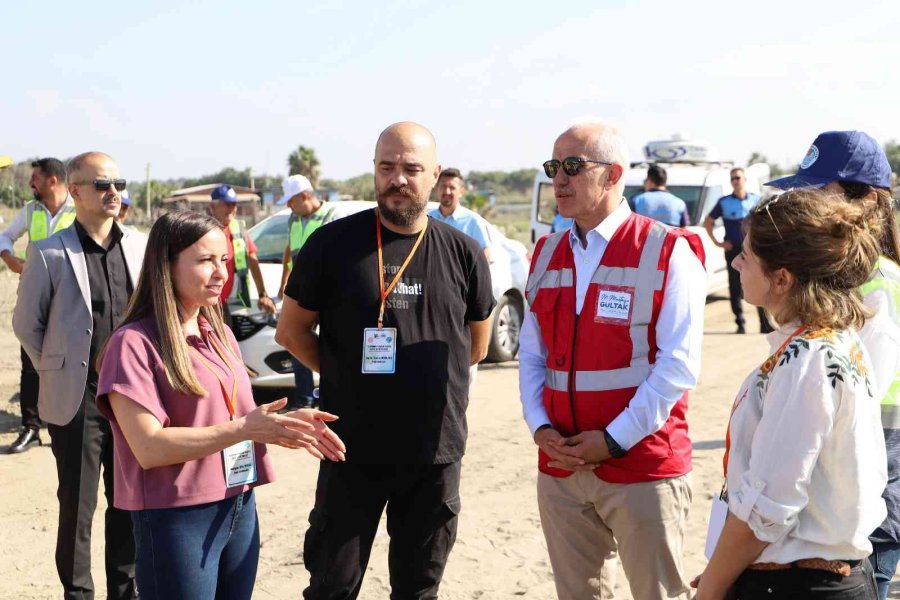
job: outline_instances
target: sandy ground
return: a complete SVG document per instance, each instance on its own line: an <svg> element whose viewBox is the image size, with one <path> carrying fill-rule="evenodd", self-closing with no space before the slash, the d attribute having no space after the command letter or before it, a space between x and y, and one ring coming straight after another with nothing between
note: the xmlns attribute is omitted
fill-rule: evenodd
<svg viewBox="0 0 900 600"><path fill-rule="evenodd" d="M537 600L555 597L552 575L540 526L535 495L536 452L522 418L517 393L517 363L483 366L468 412L470 430L468 451L464 461L461 493L463 506L457 542L449 561L441 589L441 597L450 600L523 598ZM720 299L707 305L701 382L692 396L688 418L694 443L693 504L687 529L685 561L689 578L701 571L705 562L703 552L710 495L720 487L725 425L734 392L751 367L765 358L767 346L762 335L736 336L727 300ZM55 465L48 445L17 456L0 455L0 593L1 597L34 600L61 596L53 559L57 511ZM261 560L254 598L262 599L298 598L307 581L302 555L302 542L314 496L317 464L308 454L276 448L272 449L279 482L258 488L258 503L262 535ZM0 273L0 383L0 447L12 442L19 427L18 392L19 348L9 328L17 277L5 270ZM382 600L390 595L386 556L389 539L382 522L360 597L364 600ZM99 509L94 523L93 570L99 598L105 597L102 545L103 515ZM631 597L621 569L617 585L619 599ZM757 330L755 311L749 310L750 331Z"/></svg>

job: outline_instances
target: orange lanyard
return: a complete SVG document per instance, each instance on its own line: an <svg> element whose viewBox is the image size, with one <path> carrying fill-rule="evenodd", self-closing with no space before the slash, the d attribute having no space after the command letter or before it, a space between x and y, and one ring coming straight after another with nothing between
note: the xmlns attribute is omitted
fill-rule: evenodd
<svg viewBox="0 0 900 600"><path fill-rule="evenodd" d="M731 443L730 436L730 428L733 415L741 403L749 392L749 387L747 392L737 399L733 406L730 414L726 432L725 447L725 451L723 459L723 471L727 479L728 461ZM773 354L762 364L764 365L782 354L789 343L807 328L804 326L800 326L790 335L774 354Z"/></svg>
<svg viewBox="0 0 900 600"><path fill-rule="evenodd" d="M211 373L215 376L219 383L230 415L230 420L234 419L236 412L237 382L237 377L230 363L223 353L219 348L212 335L207 336L208 343L220 358L221 358L232 378L232 383L230 395L227 389L225 383L211 362L205 357L195 348L193 348L196 354Z"/></svg>
<svg viewBox="0 0 900 600"><path fill-rule="evenodd" d="M380 296L380 306L378 320L378 327L380 330L383 326L386 299L399 281L402 275L418 249L424 237L427 227L427 221L418 236L409 254L389 285L385 290L383 265L382 244L381 226L378 209L375 210L378 267Z"/></svg>

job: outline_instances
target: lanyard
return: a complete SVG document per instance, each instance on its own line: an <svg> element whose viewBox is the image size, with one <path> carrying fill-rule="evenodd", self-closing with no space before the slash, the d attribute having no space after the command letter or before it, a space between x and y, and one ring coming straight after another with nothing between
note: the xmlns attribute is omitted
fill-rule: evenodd
<svg viewBox="0 0 900 600"><path fill-rule="evenodd" d="M737 399L732 408L730 415L726 432L725 447L725 451L723 459L723 471L727 479L728 461L731 443L730 436L730 428L733 415L737 409L749 392L749 390ZM770 356L763 364L764 365L781 355L784 351L789 343L796 337L806 330L806 326L800 326L788 337L775 353ZM771 370L774 370L774 365Z"/></svg>
<svg viewBox="0 0 900 600"><path fill-rule="evenodd" d="M418 249L424 237L427 227L427 221L418 236L410 252L400 268L395 275L389 286L385 290L383 264L382 245L381 224L377 208L375 211L378 267L380 298L380 304L378 320L378 327L380 330L383 326L386 299L399 281L403 273Z"/></svg>
<svg viewBox="0 0 900 600"><path fill-rule="evenodd" d="M212 335L206 336L209 345L223 361L232 378L231 394L228 393L225 383L210 361L205 357L195 348L193 348L196 354L211 373L215 376L219 383L230 415L230 420L234 420L236 409L237 383L237 377L230 363L215 341Z"/></svg>

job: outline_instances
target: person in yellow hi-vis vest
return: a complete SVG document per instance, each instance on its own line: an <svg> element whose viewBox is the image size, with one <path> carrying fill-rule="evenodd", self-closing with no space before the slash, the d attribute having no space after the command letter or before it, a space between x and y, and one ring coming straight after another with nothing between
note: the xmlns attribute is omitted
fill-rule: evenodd
<svg viewBox="0 0 900 600"><path fill-rule="evenodd" d="M324 224L330 221L331 207L316 196L312 185L308 178L302 175L292 175L282 181L283 195L278 204L288 206L292 212L289 219L289 239L284 251L283 260L283 272L277 298L283 298L285 286L292 267L293 259L312 234ZM314 385L312 372L292 356L292 362L294 371L295 389L294 399L290 406L300 408L312 407L315 403L313 393Z"/></svg>
<svg viewBox="0 0 900 600"><path fill-rule="evenodd" d="M900 235L894 213L894 201L891 195L892 171L885 152L877 141L863 131L830 131L819 134L802 158L798 173L765 184L782 189L818 187L833 193L834 201L847 201L866 205L879 216L881 224L880 257L868 281L859 289L865 304L874 314L860 331L859 335L872 361L876 385L875 396L880 401L882 422L887 452L888 482L883 494L887 509L887 519L869 536L874 550L869 558L873 567L880 600L886 598L900 558L900 265Z"/></svg>
<svg viewBox="0 0 900 600"><path fill-rule="evenodd" d="M256 247L246 231L241 221L236 218L238 198L234 189L228 185L222 185L211 191L210 213L221 223L226 236L228 254L226 264L228 278L223 288L220 299L226 323L231 326L229 302L250 307L250 301L247 276L252 276L259 295L257 306L269 314L275 314L275 306L273 301L267 294L256 252Z"/></svg>
<svg viewBox="0 0 900 600"><path fill-rule="evenodd" d="M34 199L26 204L11 223L0 234L0 258L14 273L21 273L25 258L16 254L13 247L16 240L23 235L28 235L29 242L39 241L69 226L75 221L74 203L67 192L64 163L55 158L43 158L32 163L32 173L30 181ZM41 426L37 405L39 389L39 376L27 354L22 349L21 354L22 366L20 376L20 402L22 418L22 430L16 440L8 447L7 452L13 454L24 452L35 444L42 445L39 430Z"/></svg>

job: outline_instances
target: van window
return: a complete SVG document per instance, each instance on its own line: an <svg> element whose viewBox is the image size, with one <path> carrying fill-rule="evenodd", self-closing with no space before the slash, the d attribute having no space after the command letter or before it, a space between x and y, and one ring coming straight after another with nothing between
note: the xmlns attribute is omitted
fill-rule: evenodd
<svg viewBox="0 0 900 600"><path fill-rule="evenodd" d="M667 186L667 191L678 197L686 203L688 213L691 217L691 223L695 225L699 223L699 218L697 212L701 204L701 199L704 189L702 186ZM642 186L626 186L624 194L630 205L633 209L633 197L644 191ZM711 207L706 211L711 210Z"/></svg>
<svg viewBox="0 0 900 600"><path fill-rule="evenodd" d="M538 214L537 218L539 222L550 225L552 224L556 213L556 205L555 196L552 184L542 182L539 186L538 205Z"/></svg>
<svg viewBox="0 0 900 600"><path fill-rule="evenodd" d="M699 224L713 209L720 198L724 195L723 188L721 185L707 187L704 192L703 202L699 214L695 223Z"/></svg>

